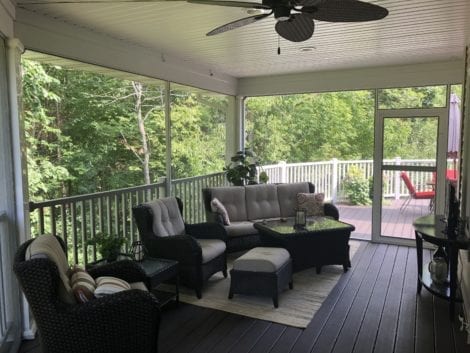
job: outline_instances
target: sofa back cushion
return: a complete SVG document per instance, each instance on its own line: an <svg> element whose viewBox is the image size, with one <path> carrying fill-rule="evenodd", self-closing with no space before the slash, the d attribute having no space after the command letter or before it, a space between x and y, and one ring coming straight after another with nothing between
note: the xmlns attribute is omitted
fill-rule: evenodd
<svg viewBox="0 0 470 353"><path fill-rule="evenodd" d="M161 237L176 235L183 235L185 232L184 222L181 215L176 198L172 197L158 199L148 203L145 203L144 206L148 207L153 217L153 224L152 226L153 232L156 236Z"/></svg>
<svg viewBox="0 0 470 353"><path fill-rule="evenodd" d="M245 203L245 188L242 186L231 186L229 187L218 187L210 189L211 199L216 198L222 203L228 213L228 217L231 222L243 221L247 220L247 215Z"/></svg>
<svg viewBox="0 0 470 353"><path fill-rule="evenodd" d="M259 184L257 185L249 185L245 187L246 196L246 206L248 219L253 220L273 218L280 218L280 210L277 191L277 186L273 184Z"/></svg>
<svg viewBox="0 0 470 353"><path fill-rule="evenodd" d="M298 182L300 183L278 184L277 187L277 194L279 202L280 210L280 217L293 217L295 214L295 210L297 207L297 193L307 193L311 192L308 182Z"/></svg>

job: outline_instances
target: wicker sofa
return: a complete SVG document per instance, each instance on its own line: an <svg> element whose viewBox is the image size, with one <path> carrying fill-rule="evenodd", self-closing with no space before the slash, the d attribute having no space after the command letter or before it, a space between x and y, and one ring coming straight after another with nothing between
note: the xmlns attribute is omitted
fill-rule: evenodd
<svg viewBox="0 0 470 353"><path fill-rule="evenodd" d="M315 189L314 184L307 182L298 182L300 183L278 184L259 184L255 185L222 187L206 188L202 190L207 221L223 224L223 219L220 214L212 211L211 202L215 197L223 204L227 211L230 221L230 225L224 225L224 228L227 234L227 251L232 252L251 248L260 245L260 235L253 225L257 221L288 217L293 217L295 213L295 209L297 205L297 193L314 193ZM338 220L339 213L337 208L331 203L324 203L324 214Z"/></svg>

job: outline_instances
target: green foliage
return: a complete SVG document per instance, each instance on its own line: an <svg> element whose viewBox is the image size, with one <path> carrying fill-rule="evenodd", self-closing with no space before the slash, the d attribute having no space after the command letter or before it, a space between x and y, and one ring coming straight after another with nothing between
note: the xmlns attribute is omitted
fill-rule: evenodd
<svg viewBox="0 0 470 353"><path fill-rule="evenodd" d="M369 192L369 182L364 176L364 172L358 167L353 165L348 168L348 172L343 180L342 185L345 194L348 198L349 202L354 205L366 205L370 203Z"/></svg>
<svg viewBox="0 0 470 353"><path fill-rule="evenodd" d="M148 172L148 182L156 182L161 177L166 175L166 162L165 85L156 79L154 84L123 80L109 76L74 70L23 60L23 102L31 200L38 201L145 184ZM171 91L172 146L173 178L179 178L218 172L224 168L225 134L225 122L228 103L226 96L206 93L179 86Z"/></svg>
<svg viewBox="0 0 470 353"><path fill-rule="evenodd" d="M257 170L257 166L258 164L256 156L251 150L247 148L243 151L238 151L235 155L231 157L231 163L223 169L227 172L226 173L227 180L233 184L239 186L249 184L256 184Z"/></svg>
<svg viewBox="0 0 470 353"><path fill-rule="evenodd" d="M93 239L87 241L87 245L96 246L98 251L101 255L103 259L107 259L109 261L115 261L120 253L122 248L127 242L127 241L124 237L115 235L108 235L101 233L95 235Z"/></svg>

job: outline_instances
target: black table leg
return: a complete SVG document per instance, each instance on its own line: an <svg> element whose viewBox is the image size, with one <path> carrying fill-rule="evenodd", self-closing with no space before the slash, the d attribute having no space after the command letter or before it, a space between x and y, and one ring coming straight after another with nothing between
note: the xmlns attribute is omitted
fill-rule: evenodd
<svg viewBox="0 0 470 353"><path fill-rule="evenodd" d="M418 270L417 287L417 293L420 294L422 287L422 282L421 282L423 270L423 241L420 234L416 231L415 232L416 247L417 255L417 266Z"/></svg>

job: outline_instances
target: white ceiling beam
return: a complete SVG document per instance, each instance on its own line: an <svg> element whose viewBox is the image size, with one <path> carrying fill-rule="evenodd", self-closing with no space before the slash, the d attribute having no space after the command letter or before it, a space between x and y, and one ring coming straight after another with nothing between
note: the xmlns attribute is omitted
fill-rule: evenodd
<svg viewBox="0 0 470 353"><path fill-rule="evenodd" d="M404 87L450 84L462 83L464 75L464 62L460 60L446 62L426 63L411 65L390 66L343 70L314 72L298 74L256 77L239 79L238 90L238 95L245 96L254 96L288 94L312 92L325 92L366 89Z"/></svg>
<svg viewBox="0 0 470 353"><path fill-rule="evenodd" d="M24 45L28 49L91 64L107 67L118 70L196 87L230 95L236 94L237 79L233 77L222 73L212 71L207 67L190 64L182 60L128 42L122 41L72 25L43 16L18 8L16 12L15 35Z"/></svg>
<svg viewBox="0 0 470 353"><path fill-rule="evenodd" d="M15 8L13 4L8 0L0 0L0 34L3 34L4 36L12 38L14 35L14 26L13 26L15 15Z"/></svg>

